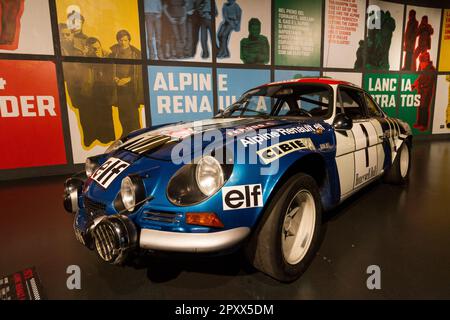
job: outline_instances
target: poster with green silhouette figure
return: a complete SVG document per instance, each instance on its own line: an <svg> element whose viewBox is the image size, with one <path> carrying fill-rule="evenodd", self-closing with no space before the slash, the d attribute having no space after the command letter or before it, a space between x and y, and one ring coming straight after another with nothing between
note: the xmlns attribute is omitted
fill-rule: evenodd
<svg viewBox="0 0 450 320"><path fill-rule="evenodd" d="M218 13L215 19L216 25L216 54L217 62L223 63L244 64L269 64L271 56L271 0L260 0L256 1L240 0L216 0Z"/></svg>
<svg viewBox="0 0 450 320"><path fill-rule="evenodd" d="M296 0L277 0L275 3L275 15L274 19L275 29L275 64L281 66L303 66L316 67L320 66L321 38L322 12L322 1Z"/></svg>
<svg viewBox="0 0 450 320"><path fill-rule="evenodd" d="M368 92L387 115L391 117L397 117L398 93L398 88L400 84L399 78L399 74L384 74L370 73L364 75L364 89Z"/></svg>
<svg viewBox="0 0 450 320"><path fill-rule="evenodd" d="M270 60L270 45L267 37L261 34L261 21L257 18L251 18L248 23L248 27L249 33L248 37L241 39L240 44L240 58L244 64L267 64Z"/></svg>
<svg viewBox="0 0 450 320"><path fill-rule="evenodd" d="M366 40L359 46L366 50L361 54L356 56L355 69L361 69L364 63L367 70L399 70L400 66L401 50L402 29L404 6L399 4L376 0L370 0L368 10L368 18Z"/></svg>

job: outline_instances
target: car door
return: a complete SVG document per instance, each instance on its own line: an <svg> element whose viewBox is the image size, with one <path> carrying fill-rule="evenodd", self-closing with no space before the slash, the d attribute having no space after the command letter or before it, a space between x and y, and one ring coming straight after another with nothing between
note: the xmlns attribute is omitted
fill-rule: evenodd
<svg viewBox="0 0 450 320"><path fill-rule="evenodd" d="M383 129L383 123L385 123L385 127L389 128L388 120L386 120L382 111L369 95L368 93L364 93L364 98L368 116L370 121L375 129L377 136L377 143L376 147L377 151L378 163L377 167L378 171L378 175L383 174L383 169L387 166L387 162L391 160L391 153L390 155L391 147L388 135L387 137L384 131L389 131L389 137L390 133L389 129Z"/></svg>
<svg viewBox="0 0 450 320"><path fill-rule="evenodd" d="M379 142L377 132L370 120L367 114L364 98L364 92L356 88L345 86L338 86L337 107L336 112L343 113L353 121L352 129L345 132L337 132L337 152L336 159L341 187L341 199L344 199L377 176L379 174L378 155L377 146Z"/></svg>

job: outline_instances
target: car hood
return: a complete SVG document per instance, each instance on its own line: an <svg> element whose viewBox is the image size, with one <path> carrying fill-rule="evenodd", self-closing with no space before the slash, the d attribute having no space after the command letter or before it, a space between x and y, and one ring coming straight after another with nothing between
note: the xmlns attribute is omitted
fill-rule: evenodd
<svg viewBox="0 0 450 320"><path fill-rule="evenodd" d="M202 151L207 147L212 149L217 146L224 146L234 142L235 138L256 135L262 131L269 132L274 129L291 128L302 128L303 132L310 133L318 130L325 129L330 126L321 120L315 119L261 118L254 118L246 117L244 118L216 118L205 120L173 124L156 128L151 128L139 134L135 134L127 140L120 148L129 151L160 160L169 161L178 161L180 158L192 155Z"/></svg>

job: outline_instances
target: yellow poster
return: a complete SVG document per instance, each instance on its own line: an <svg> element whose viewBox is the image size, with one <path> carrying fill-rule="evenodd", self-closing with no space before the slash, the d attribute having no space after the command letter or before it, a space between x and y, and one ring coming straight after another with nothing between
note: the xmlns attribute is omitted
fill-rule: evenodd
<svg viewBox="0 0 450 320"><path fill-rule="evenodd" d="M81 56L104 57L131 59L141 59L141 51L138 6L137 0L57 0L56 3L62 55L69 56Z"/></svg>
<svg viewBox="0 0 450 320"><path fill-rule="evenodd" d="M450 9L445 9L444 12L442 30L441 45L440 54L439 67L439 71L450 71L450 58L449 60L450 52Z"/></svg>
<svg viewBox="0 0 450 320"><path fill-rule="evenodd" d="M83 163L87 157L103 153L109 145L117 139L122 138L135 130L145 127L145 118L142 73L142 66L137 64L84 63L74 62L63 62L63 70L66 88L66 95L72 150L74 163Z"/></svg>

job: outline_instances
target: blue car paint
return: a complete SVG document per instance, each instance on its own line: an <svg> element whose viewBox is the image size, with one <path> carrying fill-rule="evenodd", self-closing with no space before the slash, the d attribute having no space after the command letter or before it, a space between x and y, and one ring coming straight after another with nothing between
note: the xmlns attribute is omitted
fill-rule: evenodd
<svg viewBox="0 0 450 320"><path fill-rule="evenodd" d="M271 120L275 124L266 131L277 129L289 128L300 125L313 125L319 123L324 128L323 132L309 132L280 136L278 143L297 138L310 138L316 150L304 150L293 152L284 156L279 159L279 169L277 173L272 175L260 175L260 169L269 166L259 162L255 164L235 164L229 180L225 183L224 187L241 185L262 184L263 207L250 208L227 211L223 210L222 195L221 190L206 200L198 204L190 206L176 206L169 201L166 194L167 186L171 178L183 165L169 161L172 149L166 148L151 154L139 157L132 153L121 149L110 154L101 156L98 160L101 165L110 155L121 159L131 164L105 189L93 180L89 178L79 202L80 209L75 220L75 227L85 232L89 220L83 205L82 197L88 197L106 205L106 214L110 215L118 213L114 206L114 201L119 193L122 179L131 174L139 173L143 180L147 195L155 197L143 205L134 212L128 215L138 228L142 228L178 232L214 232L243 226L253 228L262 214L274 189L287 170L297 161L312 154L318 155L323 158L327 172L326 179L321 191L322 201L325 208L331 208L339 202L340 194L339 179L335 160L336 150L336 139L333 127L322 121L309 119L301 121L291 121ZM225 228L220 229L196 226L186 224L184 218L187 212L215 212L223 223ZM149 221L144 219L146 211L171 212L177 215L175 222L169 223ZM233 148L235 157L241 137L237 135L227 143L226 148ZM202 149L211 144L207 141L200 145ZM134 136L156 128L152 128L147 130L141 130ZM251 152L251 148L246 148L246 156ZM327 145L327 149L321 150L320 145ZM191 153L197 152L192 148ZM221 129L224 134L226 129ZM272 145L269 140L268 146Z"/></svg>

